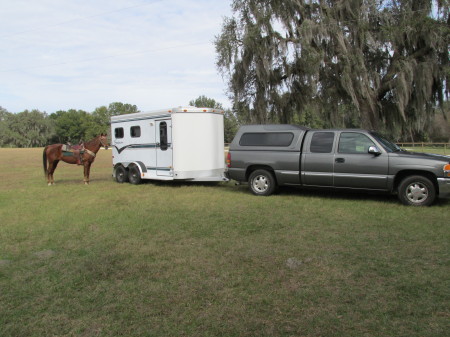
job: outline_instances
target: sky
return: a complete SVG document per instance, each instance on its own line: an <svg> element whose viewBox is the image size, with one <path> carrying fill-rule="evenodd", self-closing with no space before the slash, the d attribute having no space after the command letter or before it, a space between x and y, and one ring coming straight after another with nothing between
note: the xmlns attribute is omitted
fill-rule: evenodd
<svg viewBox="0 0 450 337"><path fill-rule="evenodd" d="M13 0L0 0L0 106L10 112L37 109L50 114L59 110L79 109L91 112L96 108L115 102L134 104L142 111L149 111L185 105L202 94L214 99L225 107L231 106L226 94L226 83L217 70L214 37L220 34L223 18L231 15L230 0Z"/></svg>

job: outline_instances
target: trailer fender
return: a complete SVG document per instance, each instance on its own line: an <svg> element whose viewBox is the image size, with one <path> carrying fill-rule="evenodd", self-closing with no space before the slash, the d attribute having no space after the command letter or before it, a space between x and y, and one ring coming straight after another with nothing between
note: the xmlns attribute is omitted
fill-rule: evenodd
<svg viewBox="0 0 450 337"><path fill-rule="evenodd" d="M145 165L141 162L140 161L136 161L136 162L129 163L128 168L134 165L135 166L137 166L139 168L141 176L143 173L147 173L147 169Z"/></svg>

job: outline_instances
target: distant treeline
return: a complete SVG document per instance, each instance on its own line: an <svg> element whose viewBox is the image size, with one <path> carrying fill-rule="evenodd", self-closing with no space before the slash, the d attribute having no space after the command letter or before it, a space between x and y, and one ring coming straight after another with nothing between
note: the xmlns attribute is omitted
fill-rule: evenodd
<svg viewBox="0 0 450 337"><path fill-rule="evenodd" d="M72 109L65 111L61 110L51 114L37 110L27 110L17 113L12 113L0 107L0 147L41 147L54 143L70 143L75 144L81 141L86 141L102 133L110 133L110 116L139 112L136 105L115 102L105 106L98 107L92 112ZM439 109L435 115L431 124L419 134L401 139L391 139L397 142L423 141L428 142L450 142L450 120L449 103L445 102L443 109ZM224 133L225 143L230 143L240 125L249 123L240 113L225 109L224 118ZM189 105L200 107L207 107L223 109L222 104L205 96L199 96L196 100L189 101ZM302 118L295 120L293 124L299 124L313 128L327 128L326 123L318 119L308 119L308 114L302 114ZM352 125L334 125L334 127L359 127Z"/></svg>
<svg viewBox="0 0 450 337"><path fill-rule="evenodd" d="M81 141L89 140L99 134L104 133L109 131L109 124L110 116L115 115L138 112L137 106L118 102L113 102L108 107L102 106L97 108L92 112L72 109L65 111L61 110L51 114L37 110L27 110L17 113L11 113L0 107L0 147L16 147L20 148L29 147L41 147L53 143L77 143Z"/></svg>
<svg viewBox="0 0 450 337"><path fill-rule="evenodd" d="M27 110L17 113L12 113L1 107L0 108L0 147L16 147L20 148L37 147L41 147L55 143L70 143L74 144L91 139L102 133L109 133L110 129L110 116L119 115L139 112L137 105L115 102L105 106L97 107L93 112L72 109L65 111L61 110L50 114L37 110ZM236 116L229 109L224 113L225 119L225 142L231 142L239 126ZM223 109L222 105L214 100L200 95L198 98L189 102L189 105L200 107L207 107Z"/></svg>

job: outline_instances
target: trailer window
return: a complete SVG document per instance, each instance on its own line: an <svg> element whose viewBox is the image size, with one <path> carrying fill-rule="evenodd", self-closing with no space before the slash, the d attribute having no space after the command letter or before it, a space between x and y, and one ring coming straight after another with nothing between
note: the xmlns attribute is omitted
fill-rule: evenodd
<svg viewBox="0 0 450 337"><path fill-rule="evenodd" d="M241 138L239 144L242 146L289 146L292 142L294 136L292 133L288 133L284 132L285 133L244 133Z"/></svg>
<svg viewBox="0 0 450 337"><path fill-rule="evenodd" d="M168 147L167 127L167 123L165 122L161 122L160 125L160 148L162 151L166 151Z"/></svg>
<svg viewBox="0 0 450 337"><path fill-rule="evenodd" d="M114 134L116 139L120 138L124 138L124 129L122 128L115 128Z"/></svg>
<svg viewBox="0 0 450 337"><path fill-rule="evenodd" d="M334 132L315 132L312 137L311 142L310 148L310 152L315 153L331 153L332 151L334 140Z"/></svg>
<svg viewBox="0 0 450 337"><path fill-rule="evenodd" d="M141 136L141 131L140 126L134 126L130 128L130 134L132 138L137 138Z"/></svg>

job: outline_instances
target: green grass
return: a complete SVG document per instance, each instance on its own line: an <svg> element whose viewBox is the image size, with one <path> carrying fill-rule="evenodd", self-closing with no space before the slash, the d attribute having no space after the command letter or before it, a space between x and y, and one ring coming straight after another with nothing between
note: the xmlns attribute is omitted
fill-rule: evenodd
<svg viewBox="0 0 450 337"><path fill-rule="evenodd" d="M42 170L42 149L0 149L0 336L431 336L448 336L450 316L449 248L450 242L450 201L442 201L430 208L402 207L395 197L358 194L341 194L284 189L277 195L265 198L252 196L245 186L170 183L154 182L137 186L114 183L111 178L111 152L102 150L93 165L90 186L82 185L82 168L62 163L55 172L56 186L47 187Z"/></svg>
<svg viewBox="0 0 450 337"><path fill-rule="evenodd" d="M430 153L450 156L450 148L448 144L444 147L445 146L421 146L420 144L416 144L416 146L412 146L410 145L402 147L408 151L415 152Z"/></svg>

